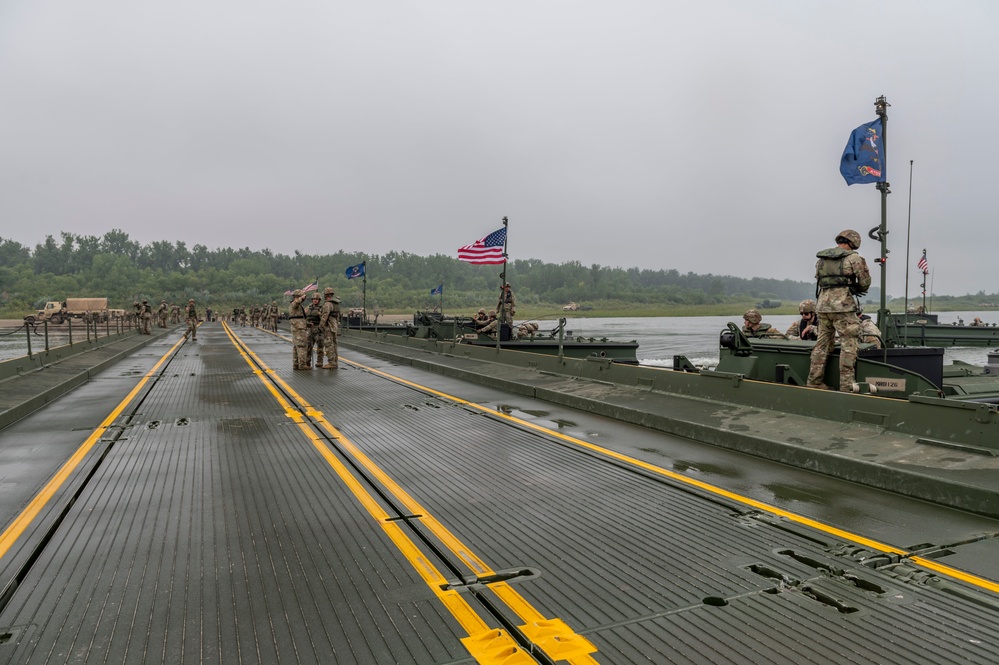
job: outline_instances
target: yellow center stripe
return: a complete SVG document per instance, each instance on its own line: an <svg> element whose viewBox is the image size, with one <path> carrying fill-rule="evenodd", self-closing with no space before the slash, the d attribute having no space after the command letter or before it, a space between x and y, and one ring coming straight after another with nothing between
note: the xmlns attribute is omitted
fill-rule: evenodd
<svg viewBox="0 0 999 665"><path fill-rule="evenodd" d="M913 563L941 574L999 594L999 583L917 556L913 556L907 551L815 520L724 489L562 433L433 389L358 363L340 358L341 361L418 390L491 415L572 444L698 489L817 530L876 551L905 556Z"/></svg>
<svg viewBox="0 0 999 665"><path fill-rule="evenodd" d="M108 429L174 351L186 340L182 336L158 361L80 446L41 490L36 495L0 536L0 559L4 556L36 518L61 487L83 461L87 455Z"/></svg>
<svg viewBox="0 0 999 665"><path fill-rule="evenodd" d="M320 426L373 475L450 550L478 575L490 575L494 571L358 448L245 345L225 323L225 330L250 368L260 367L262 372L255 372L288 415L293 419L345 484L386 532L395 545L469 635L462 642L479 663L536 663L503 629L491 629L456 590L446 588L447 580L382 508L309 425L302 412ZM588 640L574 633L560 620L547 620L514 589L504 582L488 584L527 624L521 628L529 636L540 633L539 624L550 628L539 643L555 660L564 660L575 665L584 665L595 662L590 654L597 650ZM298 404L296 409L278 390L277 385Z"/></svg>

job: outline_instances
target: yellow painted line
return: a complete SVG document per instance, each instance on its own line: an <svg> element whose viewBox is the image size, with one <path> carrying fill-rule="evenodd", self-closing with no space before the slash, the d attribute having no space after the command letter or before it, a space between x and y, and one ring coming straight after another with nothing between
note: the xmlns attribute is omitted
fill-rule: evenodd
<svg viewBox="0 0 999 665"><path fill-rule="evenodd" d="M9 551L24 532L38 516L47 504L85 458L107 429L120 415L169 357L186 339L182 336L175 345L168 350L127 395L89 436L41 490L36 495L0 536L0 560Z"/></svg>
<svg viewBox="0 0 999 665"><path fill-rule="evenodd" d="M298 408L292 407L274 385L278 381L297 401L301 398L251 351L244 351L239 339L227 324L223 324L226 333L245 361L289 416L293 418L300 429L359 502L379 525L399 551L408 561L438 599L454 617L468 636L461 641L477 661L484 664L503 663L537 663L521 649L506 630L492 629L456 590L447 588L448 581L390 516L316 433ZM316 412L302 400L307 412ZM264 371L255 371L258 364Z"/></svg>
<svg viewBox="0 0 999 665"><path fill-rule="evenodd" d="M859 535L724 489L591 443L480 405L361 364L341 358L341 361L421 391L491 415L616 460L704 491L817 530L844 540L881 552L894 554L906 557L912 562L941 574L999 594L999 583L920 557L910 555L909 551Z"/></svg>

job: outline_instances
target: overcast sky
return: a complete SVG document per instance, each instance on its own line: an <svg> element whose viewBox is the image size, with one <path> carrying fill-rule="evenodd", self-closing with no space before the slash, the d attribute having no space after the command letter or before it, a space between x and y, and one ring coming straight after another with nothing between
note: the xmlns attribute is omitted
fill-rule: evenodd
<svg viewBox="0 0 999 665"><path fill-rule="evenodd" d="M143 244L156 240L305 253L408 251L419 255L448 254L498 228L508 215L510 257L519 259L812 280L816 251L832 245L837 231L854 227L866 238L861 250L879 284L878 248L866 232L880 222L880 196L873 185L846 186L837 168L851 130L876 118L873 101L882 94L889 100L888 155L889 294L904 293L911 160L913 160L909 296L919 293L915 261L926 247L936 294L997 292L996 158L999 137L999 1L920 1L692 0L688 1L258 0L6 0L0 4L0 236L32 246L61 231L97 236L118 227Z"/></svg>

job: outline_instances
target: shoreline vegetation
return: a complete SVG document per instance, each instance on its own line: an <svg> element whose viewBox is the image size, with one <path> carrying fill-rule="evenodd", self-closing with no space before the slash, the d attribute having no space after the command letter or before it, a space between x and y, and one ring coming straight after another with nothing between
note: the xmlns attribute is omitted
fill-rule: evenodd
<svg viewBox="0 0 999 665"><path fill-rule="evenodd" d="M501 267L473 265L445 255L422 256L394 251L379 255L340 251L330 254L275 254L269 250L187 247L185 242L156 241L143 246L117 228L100 236L82 236L66 232L31 247L0 237L0 317L22 318L42 308L47 301L63 301L72 297L108 297L112 307L132 311L132 303L146 298L155 306L162 300L174 305L194 298L200 310L209 307L221 312L273 302L286 309L289 291L318 280L319 288L334 287L344 309L365 305L370 313L408 317L418 310L430 310L442 302L432 295L442 286L445 314L471 315L483 306L487 311L495 307ZM647 269L584 265L577 261L555 264L533 259L510 259L505 274L517 297L517 320L556 319L562 316L615 318L639 317L729 316L738 321L747 309L758 308L764 316L796 314L799 302L814 295L813 281L678 272L672 268ZM929 312L984 311L999 308L999 295L980 292L963 296L935 296L926 300ZM875 287L865 299L865 309L871 314L879 308L880 295ZM352 279L345 269L365 265L364 279ZM904 299L892 298L888 308L897 314L905 310ZM922 304L922 296L908 298L911 306ZM572 301L580 307L570 312L562 308Z"/></svg>

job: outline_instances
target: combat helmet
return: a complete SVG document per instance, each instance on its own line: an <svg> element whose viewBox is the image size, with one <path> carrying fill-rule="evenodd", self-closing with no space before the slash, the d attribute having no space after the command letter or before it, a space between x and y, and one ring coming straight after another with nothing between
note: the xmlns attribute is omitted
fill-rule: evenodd
<svg viewBox="0 0 999 665"><path fill-rule="evenodd" d="M837 244L842 243L847 243L855 250L859 249L861 242L861 235L856 231L851 229L847 229L842 231L836 236L835 240Z"/></svg>
<svg viewBox="0 0 999 665"><path fill-rule="evenodd" d="M816 309L816 301L811 299L807 299L802 301L799 305L799 313L803 315L803 314L808 313L815 313Z"/></svg>
<svg viewBox="0 0 999 665"><path fill-rule="evenodd" d="M330 295L335 295L335 290L331 287L325 287L323 291L323 295L325 296Z"/></svg>
<svg viewBox="0 0 999 665"><path fill-rule="evenodd" d="M745 313L743 318L750 323L755 325L762 321L762 317L758 310L754 309L750 309Z"/></svg>
<svg viewBox="0 0 999 665"><path fill-rule="evenodd" d="M304 293L302 289L295 289L292 295L293 295L294 298L298 298L304 295Z"/></svg>

